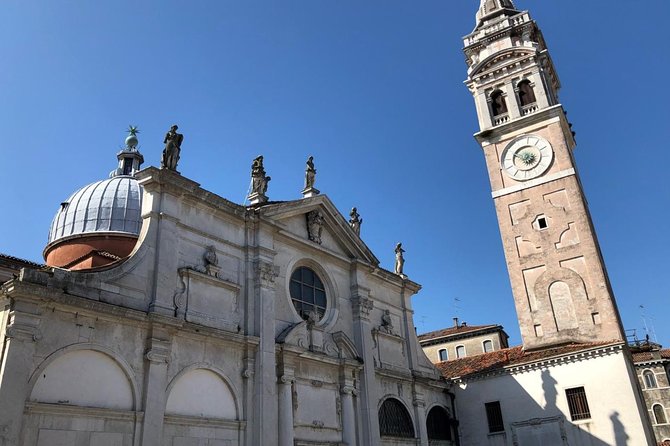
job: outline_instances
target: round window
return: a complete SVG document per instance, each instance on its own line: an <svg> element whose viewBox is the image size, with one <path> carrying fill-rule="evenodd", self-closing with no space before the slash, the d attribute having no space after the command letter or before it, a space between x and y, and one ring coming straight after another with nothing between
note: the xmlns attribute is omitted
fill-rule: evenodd
<svg viewBox="0 0 670 446"><path fill-rule="evenodd" d="M321 319L325 313L327 302L325 288L322 281L314 271L306 267L300 267L293 272L290 282L290 294L294 305L297 312L303 319L308 320L310 312L315 313L317 319Z"/></svg>

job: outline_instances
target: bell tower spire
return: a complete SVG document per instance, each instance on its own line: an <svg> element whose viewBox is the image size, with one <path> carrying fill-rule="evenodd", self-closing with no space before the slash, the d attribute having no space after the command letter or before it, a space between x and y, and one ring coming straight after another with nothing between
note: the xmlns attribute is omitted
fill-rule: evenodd
<svg viewBox="0 0 670 446"><path fill-rule="evenodd" d="M513 0L480 0L480 6L476 14L476 19L477 27L483 25L484 21L490 21L501 15L515 15L519 13L516 9L512 1Z"/></svg>
<svg viewBox="0 0 670 446"><path fill-rule="evenodd" d="M527 11L518 11L510 0L482 0L477 15L477 26L464 40L464 50L468 67L466 84L474 98L480 129L475 135L485 155L524 347L532 349L573 342L624 341L620 319L576 169L573 151L576 144L572 130L558 97L560 83L540 29Z"/></svg>

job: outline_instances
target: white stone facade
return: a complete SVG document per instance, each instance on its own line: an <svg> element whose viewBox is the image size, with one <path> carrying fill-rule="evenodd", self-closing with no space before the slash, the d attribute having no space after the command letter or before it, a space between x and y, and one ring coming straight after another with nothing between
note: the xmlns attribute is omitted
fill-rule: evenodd
<svg viewBox="0 0 670 446"><path fill-rule="evenodd" d="M639 394L631 384L636 377L622 344L612 344L513 365L488 373L484 372L464 378L455 390L457 409L460 421L461 444L486 446L541 445L586 445L595 446L618 445L654 445L647 425L640 418L642 403ZM572 418L566 390L583 388L590 413L579 420ZM485 404L499 401L504 429L490 432Z"/></svg>
<svg viewBox="0 0 670 446"><path fill-rule="evenodd" d="M231 203L172 171L149 168L136 175L144 188L142 229L137 247L127 260L95 271L23 270L20 278L2 285L2 329L4 345L0 382L0 444L34 446L85 445L105 446L370 445L429 445L426 416L436 405L453 414L447 385L420 350L414 329L410 299L421 288L415 282L386 271L325 196L248 208ZM316 272L324 285L328 303L321 319L303 320L296 311L289 292L291 273L303 265ZM380 435L379 410L388 397L405 407L414 431L408 439ZM318 211L324 217L320 245L307 237L306 213ZM382 324L384 311L388 309L391 323Z"/></svg>

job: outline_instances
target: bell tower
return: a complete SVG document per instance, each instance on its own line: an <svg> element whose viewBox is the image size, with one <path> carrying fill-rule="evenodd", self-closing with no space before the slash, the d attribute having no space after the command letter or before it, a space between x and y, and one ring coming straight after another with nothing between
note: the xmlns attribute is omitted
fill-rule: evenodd
<svg viewBox="0 0 670 446"><path fill-rule="evenodd" d="M512 0L481 0L474 31L464 38L464 50L468 67L466 84L474 97L480 129L475 137L483 149L488 170L522 337L525 350L573 342L624 341L623 330L573 158L575 138L558 97L560 83L540 29L527 11L517 10Z"/></svg>

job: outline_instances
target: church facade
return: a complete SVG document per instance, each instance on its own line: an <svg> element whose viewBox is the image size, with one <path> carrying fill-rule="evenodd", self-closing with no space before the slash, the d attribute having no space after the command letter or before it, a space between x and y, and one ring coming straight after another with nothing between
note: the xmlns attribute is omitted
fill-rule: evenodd
<svg viewBox="0 0 670 446"><path fill-rule="evenodd" d="M396 273L384 270L359 236L361 227L344 219L326 196L313 189L314 176L302 199L293 201L268 201L266 183L252 193L250 206L237 205L206 190L169 167L140 169L136 142L130 134L112 177L81 189L61 205L53 224L44 258L61 262L71 268L23 269L18 278L2 285L4 351L0 379L0 435L6 445L175 445L295 445L450 444L456 438L453 403L446 382L422 353L415 335L410 299L421 288L402 273L402 252ZM135 237L137 246L123 259L114 249L125 249L126 243L110 243ZM255 161L252 176L265 170Z"/></svg>

